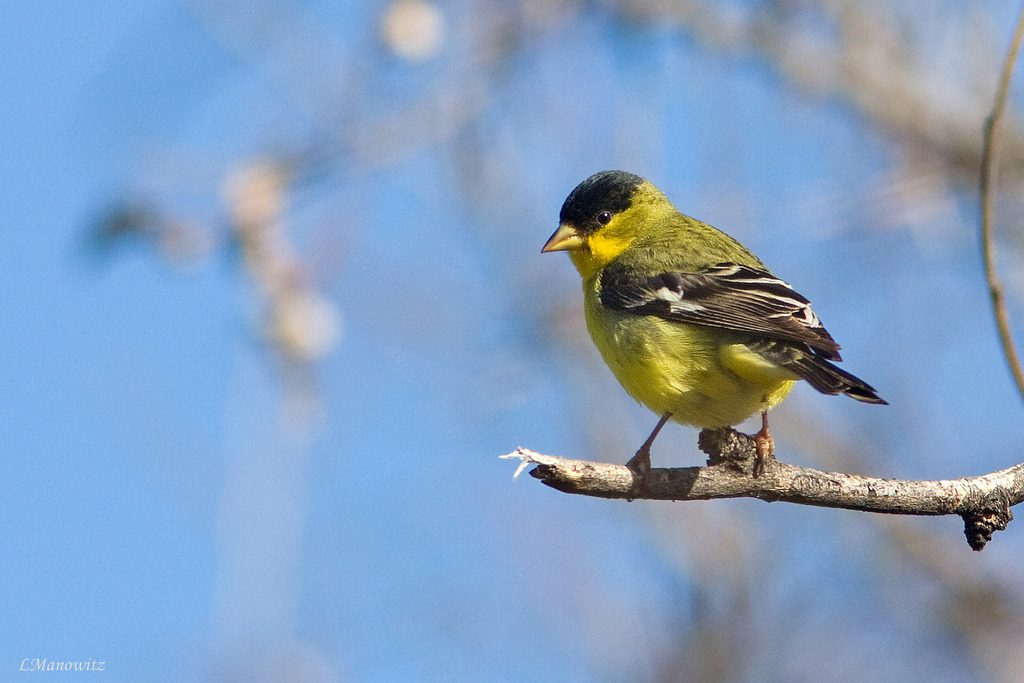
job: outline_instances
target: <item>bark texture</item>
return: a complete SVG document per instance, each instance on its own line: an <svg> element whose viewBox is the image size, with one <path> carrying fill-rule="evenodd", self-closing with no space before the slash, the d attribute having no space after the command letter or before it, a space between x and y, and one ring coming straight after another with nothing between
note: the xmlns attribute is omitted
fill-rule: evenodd
<svg viewBox="0 0 1024 683"><path fill-rule="evenodd" d="M517 475L528 465L536 465L529 474L561 492L607 498L685 501L748 497L771 502L780 501L800 504L880 513L914 515L958 515L964 519L966 538L972 549L981 551L996 531L1004 530L1013 517L1011 507L1024 500L1024 463L994 473L951 480L902 480L860 476L796 466L772 460L760 476L753 477L755 447L753 438L729 428L702 430L699 439L700 449L709 455L706 467L653 468L643 477L626 466L545 455L523 448L501 457L522 460Z"/></svg>

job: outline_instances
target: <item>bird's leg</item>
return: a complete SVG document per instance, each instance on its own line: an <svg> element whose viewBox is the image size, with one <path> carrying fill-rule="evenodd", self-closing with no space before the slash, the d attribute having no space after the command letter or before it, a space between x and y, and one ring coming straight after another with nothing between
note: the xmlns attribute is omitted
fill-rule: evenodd
<svg viewBox="0 0 1024 683"><path fill-rule="evenodd" d="M762 421L762 427L753 437L755 441L756 451L756 455L753 472L753 476L757 477L765 471L768 460L774 453L774 441L769 428L767 415L767 411L762 411L761 415Z"/></svg>
<svg viewBox="0 0 1024 683"><path fill-rule="evenodd" d="M650 449L656 437L672 415L672 412L666 412L662 416L647 439L630 460L625 465L640 478L644 478L651 468L650 455Z"/></svg>

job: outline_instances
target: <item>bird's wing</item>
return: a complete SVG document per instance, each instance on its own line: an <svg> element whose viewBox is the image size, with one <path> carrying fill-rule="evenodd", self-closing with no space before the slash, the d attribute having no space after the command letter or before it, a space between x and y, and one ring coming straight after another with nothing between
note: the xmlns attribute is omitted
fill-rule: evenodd
<svg viewBox="0 0 1024 683"><path fill-rule="evenodd" d="M655 316L668 320L721 328L807 344L821 356L830 360L841 360L838 345L820 322L807 299L792 289L790 285L763 269L732 263L722 263L694 272L667 272L652 276L636 274L625 268L607 267L600 277L600 303L608 308L629 313Z"/></svg>

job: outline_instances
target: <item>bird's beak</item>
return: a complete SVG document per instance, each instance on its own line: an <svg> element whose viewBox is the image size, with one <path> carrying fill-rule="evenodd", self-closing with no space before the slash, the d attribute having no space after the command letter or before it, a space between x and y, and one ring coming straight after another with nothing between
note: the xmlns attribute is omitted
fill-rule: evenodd
<svg viewBox="0 0 1024 683"><path fill-rule="evenodd" d="M584 240L575 228L566 224L561 224L555 232L549 238L542 248L541 253L557 251L566 251L575 249L580 247L584 244Z"/></svg>

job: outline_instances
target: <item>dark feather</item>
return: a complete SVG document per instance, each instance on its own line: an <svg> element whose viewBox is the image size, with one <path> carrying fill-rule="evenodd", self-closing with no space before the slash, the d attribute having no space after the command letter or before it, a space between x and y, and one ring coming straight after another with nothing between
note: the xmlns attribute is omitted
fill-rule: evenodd
<svg viewBox="0 0 1024 683"><path fill-rule="evenodd" d="M839 368L808 349L802 349L787 343L770 340L760 340L746 344L749 348L770 361L795 373L820 392L833 395L842 393L862 402L877 404L888 404L885 400L878 396L875 389L859 378Z"/></svg>
<svg viewBox="0 0 1024 683"><path fill-rule="evenodd" d="M784 282L765 270L732 263L722 263L696 272L668 272L652 276L636 275L626 268L609 265L601 275L600 298L602 305L615 310L644 315L651 315L674 321L721 328L805 344L825 359L840 361L839 347L811 309L809 301Z"/></svg>

